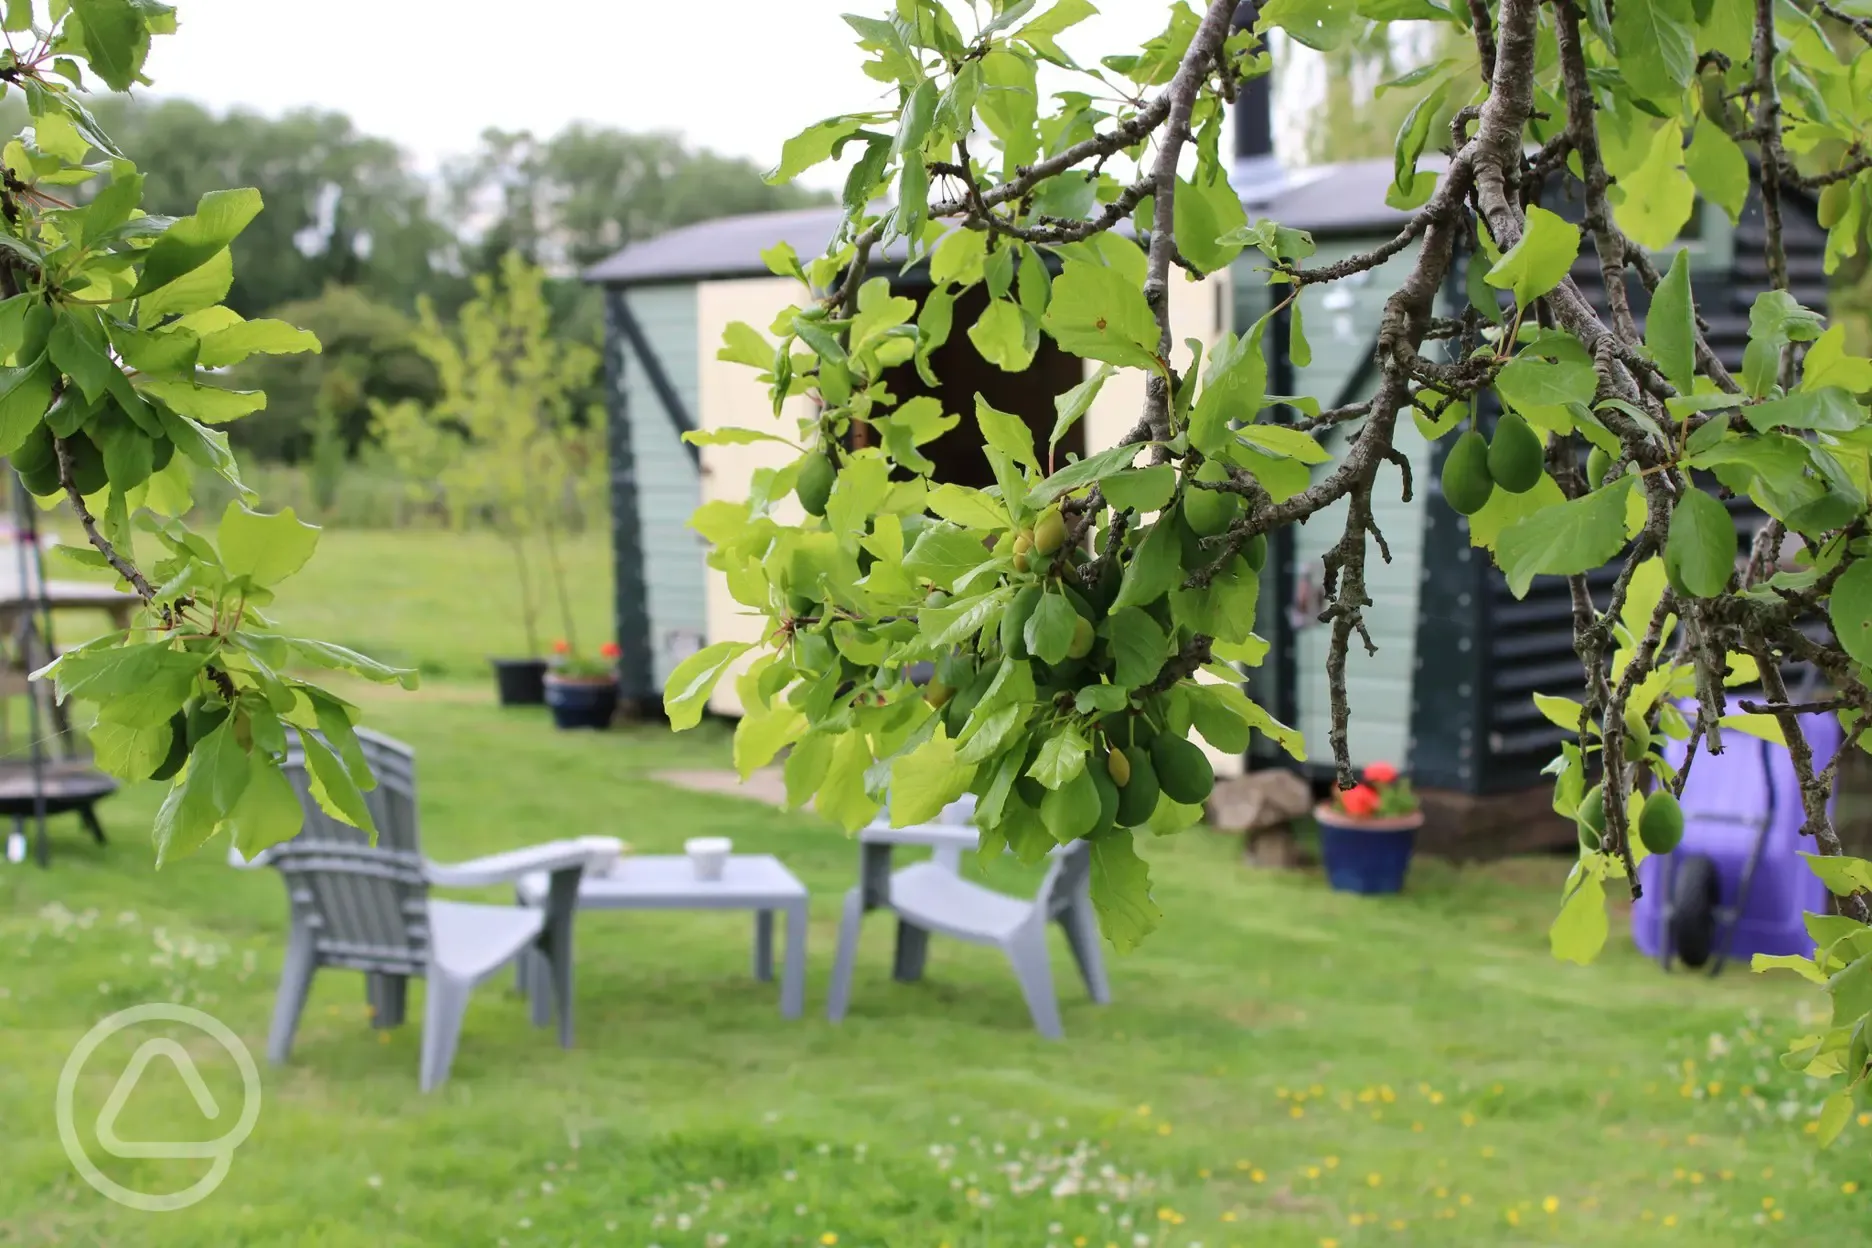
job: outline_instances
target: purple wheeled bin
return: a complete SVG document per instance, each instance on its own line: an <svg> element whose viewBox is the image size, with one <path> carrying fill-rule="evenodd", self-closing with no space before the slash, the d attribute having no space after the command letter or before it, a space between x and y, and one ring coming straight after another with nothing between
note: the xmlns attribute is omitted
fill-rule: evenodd
<svg viewBox="0 0 1872 1248"><path fill-rule="evenodd" d="M1644 896L1633 906L1632 931L1639 951L1669 963L1674 944L1683 945L1684 928L1673 929L1673 912L1681 909L1687 893L1707 886L1715 907L1714 948L1698 953L1745 961L1756 953L1806 955L1814 948L1801 916L1828 911L1828 891L1799 854L1814 848L1801 834L1804 816L1793 763L1786 748L1732 729L1722 734L1724 753L1715 756L1702 749L1681 798L1686 819L1684 839L1672 854L1648 857L1638 868ZM1801 715L1802 730L1813 752L1815 769L1824 767L1841 745L1842 731L1832 714ZM1673 766L1682 767L1688 742L1671 741L1665 754ZM1682 707L1692 719L1697 710L1693 702ZM1694 966L1703 959L1685 957Z"/></svg>

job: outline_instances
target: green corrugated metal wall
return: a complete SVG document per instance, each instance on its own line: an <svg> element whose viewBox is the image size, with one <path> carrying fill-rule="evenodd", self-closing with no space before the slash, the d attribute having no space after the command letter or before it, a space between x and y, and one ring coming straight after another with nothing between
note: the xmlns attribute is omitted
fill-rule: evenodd
<svg viewBox="0 0 1872 1248"><path fill-rule="evenodd" d="M699 501L699 472L640 362L626 346L623 377L636 469L636 484L643 545L643 570L651 632L653 675L659 689L676 664L706 641L705 567L706 545L687 524ZM695 286L685 284L631 289L622 294L692 421L698 409L698 353Z"/></svg>

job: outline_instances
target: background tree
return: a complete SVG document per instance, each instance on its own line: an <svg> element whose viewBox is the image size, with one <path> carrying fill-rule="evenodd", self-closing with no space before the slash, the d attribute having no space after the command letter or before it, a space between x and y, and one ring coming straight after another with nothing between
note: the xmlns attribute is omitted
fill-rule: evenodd
<svg viewBox="0 0 1872 1248"><path fill-rule="evenodd" d="M790 186L770 186L753 163L690 147L675 133L636 133L577 123L546 139L525 131L486 130L477 153L451 166L445 176L452 213L463 236L476 239L469 247L470 262L477 271L492 271L507 250L517 250L530 261L561 273L590 265L624 247L676 227L716 217L829 202L829 195Z"/></svg>
<svg viewBox="0 0 1872 1248"><path fill-rule="evenodd" d="M511 250L503 258L499 273L475 278L475 298L462 308L455 327L445 327L427 302L420 308L421 326L415 342L436 368L440 386L433 403L372 401L377 436L415 494L438 505L459 525L474 521L490 524L509 544L515 559L515 602L530 657L542 654L537 582L549 585L561 618L561 636L577 646L560 546L562 532L580 522L598 494L603 477L601 418L577 405L598 372L600 357L594 348L553 335L544 273ZM534 562L544 554L544 576Z"/></svg>
<svg viewBox="0 0 1872 1248"><path fill-rule="evenodd" d="M1720 749L1725 731L1785 739L1800 783L1815 868L1838 899L1838 916L1817 916L1815 957L1776 960L1828 985L1833 1023L1788 1058L1814 1075L1845 1075L1819 1123L1830 1140L1872 1075L1872 863L1844 854L1827 810L1836 763L1817 769L1798 726L1802 711L1837 713L1854 749L1872 727L1872 536L1867 529L1872 364L1789 294L1782 205L1791 186L1815 191L1833 254L1856 252L1872 197L1867 47L1843 57L1809 12L1786 4L1584 3L1270 0L1231 34L1238 0L1174 6L1162 35L1099 64L1127 85L1040 98L1037 65L1077 66L1057 42L1092 6L995 1L970 35L938 0L898 0L888 18L850 17L871 78L896 86L894 107L826 119L788 141L774 176L787 178L852 148L844 225L821 258L774 249L769 267L801 281L801 302L766 326L731 325L720 354L759 371L779 413L794 394L817 399L798 423L799 460L755 473L747 500L710 502L695 517L736 600L771 623L760 643L717 642L677 667L665 693L673 724L693 725L713 685L738 663L737 763L759 767L786 746L788 791L855 829L888 801L895 824L917 823L971 791L983 840L1037 860L1058 843L1089 842L1093 899L1108 938L1134 943L1159 917L1133 836L1188 824L1214 780L1190 733L1234 753L1258 730L1294 749L1294 735L1241 692L1234 663L1257 664L1268 648L1251 631L1266 534L1345 500L1344 532L1325 557L1332 754L1348 789L1346 651L1365 631L1367 559L1390 557L1372 502L1376 490L1422 488L1393 442L1402 415L1448 443L1440 489L1520 595L1537 574L1568 579L1584 696L1541 704L1574 737L1554 761L1556 810L1581 821L1581 851L1551 935L1558 956L1590 960L1606 939L1605 881L1638 887L1637 862L1681 837L1684 777L1659 750L1666 737ZM1366 20L1446 24L1474 47L1473 61L1428 70L1396 139L1394 204L1417 206L1393 241L1337 263L1309 266L1313 240L1274 221L1248 222L1218 158L1224 108L1242 82L1266 71L1272 30L1327 52L1358 36ZM1119 445L1060 467L1019 418L974 403L994 488L934 487L915 444L946 421L926 395L898 405L883 378L947 337L956 290L980 284L991 300L970 336L1017 362L1040 333L1099 368L1060 402L1053 446L1116 369L1143 373L1143 409ZM1266 389L1265 318L1182 365L1168 283L1227 267L1252 247L1280 310L1302 290L1410 259L1381 316L1374 397L1289 424ZM1659 264L1702 197L1737 215L1751 192L1761 197L1768 287L1753 298L1747 353L1733 374L1704 339L1685 250ZM868 269L883 243L928 260L938 285L920 308ZM1831 688L1814 707L1790 703L1781 672L1792 661L1815 665ZM1588 246L1605 282L1603 315L1569 275ZM1771 519L1743 535L1715 492L1745 495ZM1443 318L1436 301L1467 255L1468 308ZM1872 47L1872 23L1822 0L1816 9ZM1542 205L1566 183L1585 209L1578 225ZM771 432L718 429L694 441L749 441ZM1609 564L1615 585L1596 599L1587 574ZM1491 435L1476 417L1485 398L1505 409ZM1314 435L1338 424L1350 435L1335 455ZM785 524L774 503L791 495L808 519ZM907 675L916 662L935 664L922 688Z"/></svg>

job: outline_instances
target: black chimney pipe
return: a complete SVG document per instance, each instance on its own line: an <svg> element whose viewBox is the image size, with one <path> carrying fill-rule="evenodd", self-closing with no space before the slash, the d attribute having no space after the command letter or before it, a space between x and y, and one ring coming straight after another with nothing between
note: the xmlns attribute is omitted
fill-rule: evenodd
<svg viewBox="0 0 1872 1248"><path fill-rule="evenodd" d="M1272 118L1272 75L1266 74L1242 85L1238 92L1232 118L1235 161L1273 155ZM1240 0L1232 20L1232 30L1238 31L1252 26L1258 15L1262 0Z"/></svg>

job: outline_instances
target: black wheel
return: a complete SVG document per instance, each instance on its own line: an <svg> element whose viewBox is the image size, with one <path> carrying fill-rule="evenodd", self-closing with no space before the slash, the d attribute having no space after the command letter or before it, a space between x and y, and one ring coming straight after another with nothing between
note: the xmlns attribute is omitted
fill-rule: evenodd
<svg viewBox="0 0 1872 1248"><path fill-rule="evenodd" d="M1707 856L1697 855L1685 858L1676 865L1672 886L1670 932L1671 941L1677 955L1687 967L1701 968L1713 954L1717 935L1717 909L1720 899L1720 882L1715 862Z"/></svg>

